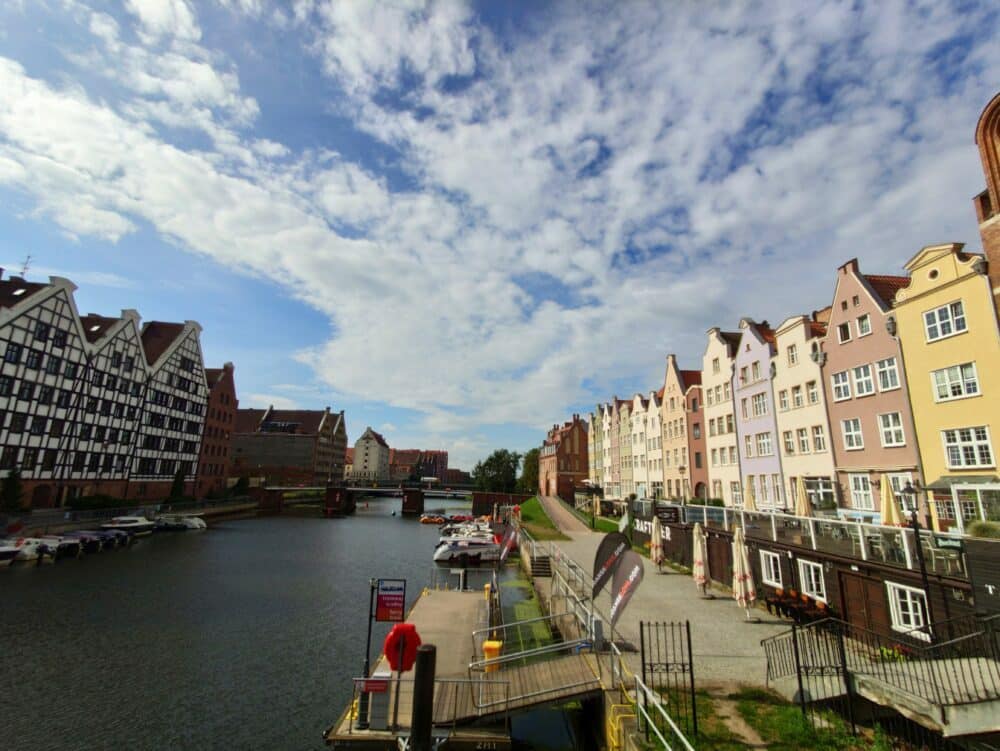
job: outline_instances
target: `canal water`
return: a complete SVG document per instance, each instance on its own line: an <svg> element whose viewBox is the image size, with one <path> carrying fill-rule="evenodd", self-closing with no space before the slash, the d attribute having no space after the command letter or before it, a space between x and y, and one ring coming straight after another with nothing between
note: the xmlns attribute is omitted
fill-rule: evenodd
<svg viewBox="0 0 1000 751"><path fill-rule="evenodd" d="M438 528L398 516L399 499L363 499L355 516L333 520L289 516L267 517L218 523L206 531L153 535L130 548L39 567L17 567L0 571L0 749L296 749L320 749L322 732L337 719L351 697L351 679L362 669L370 577L407 578L407 607L433 578L432 554ZM515 722L514 736L528 734L539 747L574 749L579 719L571 713L538 712ZM373 636L373 661L388 627L378 623ZM427 506L461 513L460 504L434 501Z"/></svg>

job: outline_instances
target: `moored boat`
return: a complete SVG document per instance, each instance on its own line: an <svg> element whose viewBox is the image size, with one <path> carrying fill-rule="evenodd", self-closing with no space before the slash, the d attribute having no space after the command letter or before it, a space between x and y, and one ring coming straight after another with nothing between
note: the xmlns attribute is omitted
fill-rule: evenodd
<svg viewBox="0 0 1000 751"><path fill-rule="evenodd" d="M121 516L113 518L108 522L101 525L102 530L123 530L135 536L142 536L151 534L156 524L143 516Z"/></svg>
<svg viewBox="0 0 1000 751"><path fill-rule="evenodd" d="M208 524L199 516L191 514L167 514L161 516L156 519L155 524L157 530L184 531L206 529Z"/></svg>
<svg viewBox="0 0 1000 751"><path fill-rule="evenodd" d="M90 530L75 530L77 531L65 532L62 536L66 538L71 538L79 540L83 551L87 553L95 553L100 552L103 546L103 539L101 535L94 531Z"/></svg>
<svg viewBox="0 0 1000 751"><path fill-rule="evenodd" d="M39 538L26 538L8 539L0 542L5 547L15 547L18 551L15 557L17 561L29 562L34 561L41 563L46 557L53 558L53 552L45 542Z"/></svg>
<svg viewBox="0 0 1000 751"><path fill-rule="evenodd" d="M478 563L499 560L502 548L501 543L494 538L469 537L465 539L458 539L441 543L435 551L433 558L434 562L445 563L457 562L468 563Z"/></svg>
<svg viewBox="0 0 1000 751"><path fill-rule="evenodd" d="M0 567L12 565L17 556L20 551L18 547L6 543L6 541L0 541Z"/></svg>
<svg viewBox="0 0 1000 751"><path fill-rule="evenodd" d="M56 560L68 557L79 557L83 552L83 543L79 538L59 535L48 535L41 538L47 547L53 552L53 556Z"/></svg>

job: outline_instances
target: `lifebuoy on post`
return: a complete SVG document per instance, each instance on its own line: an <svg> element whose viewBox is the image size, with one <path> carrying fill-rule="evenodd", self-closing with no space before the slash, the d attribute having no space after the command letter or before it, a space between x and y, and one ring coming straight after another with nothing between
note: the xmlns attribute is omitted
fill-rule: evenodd
<svg viewBox="0 0 1000 751"><path fill-rule="evenodd" d="M405 672L412 669L416 658L417 649L421 644L421 640L413 624L409 623L397 623L390 631L386 637L383 650L392 671Z"/></svg>

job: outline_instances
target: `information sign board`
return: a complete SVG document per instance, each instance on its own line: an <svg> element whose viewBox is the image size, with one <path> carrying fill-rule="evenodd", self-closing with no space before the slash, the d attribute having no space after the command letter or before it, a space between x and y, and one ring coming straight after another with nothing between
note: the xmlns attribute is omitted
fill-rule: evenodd
<svg viewBox="0 0 1000 751"><path fill-rule="evenodd" d="M375 620L379 622L403 622L405 618L405 603L406 579L378 579L376 594L376 605Z"/></svg>

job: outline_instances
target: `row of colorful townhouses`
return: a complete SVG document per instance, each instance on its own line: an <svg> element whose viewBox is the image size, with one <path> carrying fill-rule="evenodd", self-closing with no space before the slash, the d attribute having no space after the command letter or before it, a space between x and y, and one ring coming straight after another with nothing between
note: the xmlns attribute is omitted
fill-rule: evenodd
<svg viewBox="0 0 1000 751"><path fill-rule="evenodd" d="M24 507L60 507L77 496L102 495L150 502L169 496L178 477L183 478L185 495L200 496L225 491L230 460L230 440L237 404L232 363L218 369L205 369L200 344L201 326L195 322L141 322L136 310L123 310L119 316L79 315L74 298L75 285L67 279L52 276L47 283L29 281L17 276L4 279L0 271L0 476L6 477L17 468L22 479Z"/></svg>
<svg viewBox="0 0 1000 751"><path fill-rule="evenodd" d="M797 480L803 479L812 506L856 518L876 517L881 483L889 483L904 509L917 511L927 525L960 531L974 518L1000 519L1000 481L997 474L998 432L1000 428L1000 332L997 299L1000 292L1000 94L982 114L975 134L988 186L975 200L984 253L967 253L959 242L927 246L905 263L905 276L864 274L855 259L838 268L831 305L806 315L793 315L776 326L744 317L735 331L710 328L700 368L683 370L670 354L661 388L596 406L588 424L589 481L611 497L721 500L726 506L742 506L750 493L758 509L794 508Z"/></svg>

